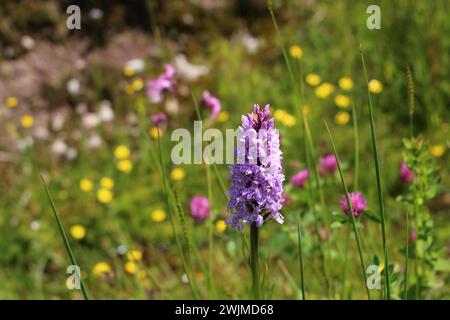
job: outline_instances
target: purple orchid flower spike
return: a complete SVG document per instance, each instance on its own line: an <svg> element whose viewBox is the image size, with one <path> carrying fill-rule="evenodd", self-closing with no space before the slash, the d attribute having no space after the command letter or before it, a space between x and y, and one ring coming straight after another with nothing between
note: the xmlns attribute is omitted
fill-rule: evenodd
<svg viewBox="0 0 450 320"><path fill-rule="evenodd" d="M231 176L232 184L229 192L230 198L228 206L233 216L226 222L236 229L243 230L243 223L256 224L259 228L267 218L271 218L281 224L285 221L280 212L284 200L283 193L283 187L284 175L282 171L282 154L280 147L279 133L274 127L274 120L270 118L269 104L262 109L255 103L253 113L242 116L242 124L239 128L240 133L238 139L237 155L238 159L236 164L231 165Z"/></svg>

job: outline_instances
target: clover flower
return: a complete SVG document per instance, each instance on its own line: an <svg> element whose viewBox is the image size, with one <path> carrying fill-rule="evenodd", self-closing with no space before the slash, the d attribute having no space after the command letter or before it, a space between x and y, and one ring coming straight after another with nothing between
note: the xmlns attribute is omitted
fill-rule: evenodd
<svg viewBox="0 0 450 320"><path fill-rule="evenodd" d="M353 192L348 194L350 195L349 196L354 216L357 217L363 212L365 211L367 207L367 203L365 199L363 197L361 192ZM350 214L350 209L349 209L346 197L344 195L340 203L340 205L345 214L349 216Z"/></svg>
<svg viewBox="0 0 450 320"><path fill-rule="evenodd" d="M218 115L221 110L221 104L218 98L210 94L209 91L204 91L202 96L201 105L211 110L210 118L213 119Z"/></svg>
<svg viewBox="0 0 450 320"><path fill-rule="evenodd" d="M303 187L309 177L309 170L307 169L302 169L304 170L300 170L299 172L292 176L290 181L293 186L299 187Z"/></svg>
<svg viewBox="0 0 450 320"><path fill-rule="evenodd" d="M155 79L149 81L148 84L147 95L152 102L157 103L161 102L163 92L166 91L173 92L175 88L175 79L174 81L175 70L173 66L169 64L165 64L165 71L161 74Z"/></svg>
<svg viewBox="0 0 450 320"><path fill-rule="evenodd" d="M414 180L415 176L414 172L409 168L405 161L403 161L400 166L399 173L399 177L402 182L406 183L410 183Z"/></svg>
<svg viewBox="0 0 450 320"><path fill-rule="evenodd" d="M209 203L208 198L204 196L198 195L194 195L191 199L189 206L190 210L190 214L193 219L198 222L202 221L208 218L210 214Z"/></svg>
<svg viewBox="0 0 450 320"><path fill-rule="evenodd" d="M229 191L230 199L228 206L233 215L227 221L232 227L242 231L244 223L255 223L259 228L267 218L272 218L280 224L284 222L284 218L279 211L282 207L283 199L283 186L284 176L281 163L282 155L280 148L280 140L278 131L274 128L274 118L270 119L269 104L262 109L255 103L253 113L242 116L242 124L239 128L237 152L237 163L230 166L232 184Z"/></svg>
<svg viewBox="0 0 450 320"><path fill-rule="evenodd" d="M336 158L334 154L326 154L320 158L319 162L319 166L318 170L320 175L325 175L331 173L333 173L338 169L337 164Z"/></svg>
<svg viewBox="0 0 450 320"><path fill-rule="evenodd" d="M155 125L155 127L159 126L167 121L167 117L164 113L160 112L162 113L157 113L152 115L151 117L151 121L154 127Z"/></svg>

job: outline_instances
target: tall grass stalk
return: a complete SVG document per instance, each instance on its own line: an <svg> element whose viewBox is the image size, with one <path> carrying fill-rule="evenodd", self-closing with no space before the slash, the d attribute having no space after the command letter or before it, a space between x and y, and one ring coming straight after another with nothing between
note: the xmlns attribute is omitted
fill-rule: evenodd
<svg viewBox="0 0 450 320"><path fill-rule="evenodd" d="M408 288L407 290L408 281L409 253L409 212L407 208L406 213L406 220L405 249L405 262L404 281L404 289L403 287L404 295L403 293L405 301L407 298L407 294Z"/></svg>
<svg viewBox="0 0 450 320"><path fill-rule="evenodd" d="M351 101L352 107L352 117L353 121L354 137L354 160L355 164L354 175L354 184L353 188L354 190L358 190L359 182L359 169L360 165L359 148L359 136L358 123L356 109L353 97L352 97Z"/></svg>
<svg viewBox="0 0 450 320"><path fill-rule="evenodd" d="M370 292L366 284L366 280L367 278L366 273L366 269L364 259L362 252L362 249L360 237L356 223L354 214L349 194L348 189L346 184L341 166L337 152L333 138L329 128L325 120L324 123L328 133L336 159L337 164L341 181L344 191L348 207L350 211L350 215L354 233L355 235L360 261L363 277L363 281L369 300L371 299Z"/></svg>
<svg viewBox="0 0 450 320"><path fill-rule="evenodd" d="M411 69L412 68L408 65L406 69L406 73L408 93L408 102L409 124L409 129L410 139L412 139L414 135L413 126L414 104L414 84ZM409 211L406 207L406 218L405 255L405 260L404 283L404 299L407 299L408 272L409 262ZM417 212L415 207L413 212ZM414 202L414 206L416 207L416 202ZM416 260L417 262L417 255Z"/></svg>
<svg viewBox="0 0 450 320"><path fill-rule="evenodd" d="M353 95L352 94L351 100L353 125L354 137L354 161L355 165L354 172L354 176L353 189L358 191L359 181L359 165L360 161L359 152L359 137L358 122L357 117L356 108ZM345 255L344 260L344 266L342 272L342 277L341 284L342 282L341 296L344 296L345 290L345 284L347 276L347 266L349 253L350 235L348 235L345 240L346 242L344 254Z"/></svg>
<svg viewBox="0 0 450 320"><path fill-rule="evenodd" d="M193 251L192 246L192 239L189 231L188 226L185 220L185 214L178 195L178 192L175 191L174 193L176 201L180 222L182 227L182 231L184 235L186 242L187 247L188 249L188 253L187 257L190 268L193 270L193 264L192 255Z"/></svg>
<svg viewBox="0 0 450 320"><path fill-rule="evenodd" d="M381 225L382 237L384 256L384 264L386 269L385 284L385 288L386 292L385 299L390 300L391 296L390 283L389 264L387 244L386 229L386 223L385 212L381 180L381 176L379 160L376 137L372 104L370 92L369 87L369 83L367 71L363 52L361 47L360 50L360 54L365 76L367 86L368 102L371 133L372 146L374 158L376 178L377 184L377 188L379 207L381 218Z"/></svg>
<svg viewBox="0 0 450 320"><path fill-rule="evenodd" d="M214 217L210 215L209 219L208 230L208 286L211 297L216 297L216 292L213 279L213 253L214 249L213 224ZM208 160L208 163L205 163L205 167L207 180L207 185L208 197L211 210L211 214L213 206L211 178L211 173ZM198 119L200 121L202 121L200 110L196 98L192 92L192 98ZM216 167L215 172L217 176L219 183L223 189L223 190L226 195L226 191L218 171Z"/></svg>
<svg viewBox="0 0 450 320"><path fill-rule="evenodd" d="M160 163L162 176L162 180L164 191L169 220L176 243L177 250L179 255L182 262L183 267L188 278L188 282L192 292L195 299L199 299L199 295L195 280L188 265L185 257L183 253L181 242L178 235L175 225L170 200L171 199L165 170L164 165L163 151L162 147L159 126L157 131L158 133L157 137L160 156Z"/></svg>
<svg viewBox="0 0 450 320"><path fill-rule="evenodd" d="M302 300L306 300L305 288L304 273L303 253L302 246L302 242L300 217L301 213L299 212L297 216L297 225L298 245L299 258L300 278L301 282Z"/></svg>
<svg viewBox="0 0 450 320"><path fill-rule="evenodd" d="M410 66L407 66L406 72L407 80L408 94L409 124L410 134L410 138L413 138L414 134L413 133L413 125L414 105L414 84L411 70Z"/></svg>
<svg viewBox="0 0 450 320"><path fill-rule="evenodd" d="M51 205L53 213L59 229L61 236L63 240L66 251L68 254L71 261L72 265L78 266L67 236L64 230L64 228L61 221L55 205L49 189L47 184L43 176L41 175L40 174L41 179L46 191L47 196ZM85 300L89 300L89 296L86 288L82 279L81 278L81 274L79 279L80 283L80 287Z"/></svg>

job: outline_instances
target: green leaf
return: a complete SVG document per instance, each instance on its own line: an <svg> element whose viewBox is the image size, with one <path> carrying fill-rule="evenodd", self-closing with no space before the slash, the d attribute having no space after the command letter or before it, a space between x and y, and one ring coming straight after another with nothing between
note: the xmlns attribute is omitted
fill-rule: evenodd
<svg viewBox="0 0 450 320"><path fill-rule="evenodd" d="M335 229L339 228L344 224L340 221L333 221L335 222L331 223L330 227L331 229Z"/></svg>
<svg viewBox="0 0 450 320"><path fill-rule="evenodd" d="M434 267L436 271L449 272L450 272L450 260L439 259L441 260L437 260L434 264Z"/></svg>
<svg viewBox="0 0 450 320"><path fill-rule="evenodd" d="M367 216L367 218L377 223L381 223L381 219L378 213L377 213L373 211L368 210L363 213Z"/></svg>

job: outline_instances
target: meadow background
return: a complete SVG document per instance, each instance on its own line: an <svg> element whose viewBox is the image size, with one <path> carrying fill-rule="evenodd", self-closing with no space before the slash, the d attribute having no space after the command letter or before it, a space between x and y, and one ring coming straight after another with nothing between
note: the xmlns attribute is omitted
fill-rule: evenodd
<svg viewBox="0 0 450 320"><path fill-rule="evenodd" d="M360 45L364 53L371 87L386 215L392 298L404 298L405 246L409 243L409 267L407 299L449 299L450 207L449 173L450 45L450 9L447 1L273 1L273 8L279 28L278 36L265 1L172 0L166 1L1 1L0 12L0 299L82 299L81 292L66 289L66 268L70 264L40 174L46 179L91 299L135 299L250 298L250 273L248 266L248 227L243 234L225 225L227 198L222 189L230 186L228 165L174 165L170 160L170 133L176 128L192 129L197 116L192 96L199 102L205 89L221 100L222 112L214 119L209 119L209 110L200 109L208 127L236 129L240 124L242 114L251 113L254 103L269 103L282 138L286 201L282 211L287 221L282 225L270 223L261 228L261 270L264 280L264 298L301 299L297 220L300 215L305 292L308 299L366 299L354 234L339 206L343 193L338 172L319 178L325 205L317 201L317 181L311 176L303 188L291 185L290 177L307 166L302 114L307 116L315 153L311 162L333 151L323 121L331 128L350 191L361 191L368 202L369 215L361 214L358 222L366 265L376 264L385 276L380 224L368 218L377 215L377 194L368 110L367 86L360 58ZM415 144L403 142L410 137L409 114L412 96L414 103L414 136L422 136L419 166L425 177L415 187L398 179L400 163L410 156ZM158 77L168 62L176 68L176 90L165 93L161 103L151 103L146 94L147 81ZM198 223L190 217L189 201L195 194L209 197L210 216ZM171 196L167 197L163 184L157 128L152 125L150 116L162 112L169 118L160 129L163 166ZM81 6L81 30L67 30L65 9L72 3ZM373 3L381 7L381 30L368 30L366 7ZM289 76L281 47L285 48L294 81ZM358 123L359 151L355 153L355 115ZM413 206L417 216L410 216L406 234L406 211ZM409 234L423 221L419 237ZM373 290L371 298L382 298L381 290ZM408 85L406 68L410 66L412 80Z"/></svg>

